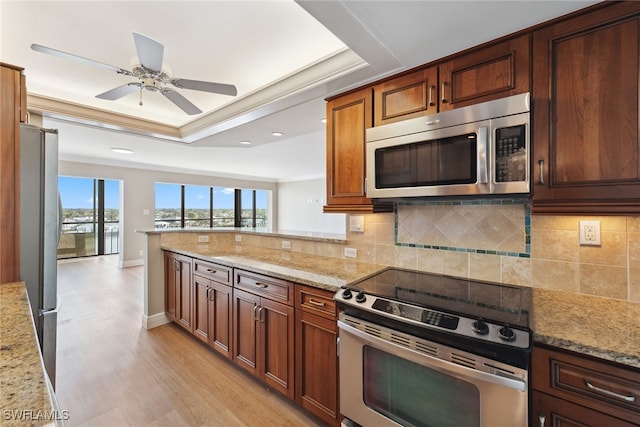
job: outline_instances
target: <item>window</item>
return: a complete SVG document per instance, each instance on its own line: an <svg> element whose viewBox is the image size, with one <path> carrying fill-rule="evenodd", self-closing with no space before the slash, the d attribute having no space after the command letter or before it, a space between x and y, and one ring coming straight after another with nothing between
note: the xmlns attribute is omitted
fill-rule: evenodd
<svg viewBox="0 0 640 427"><path fill-rule="evenodd" d="M269 190L239 189L225 187L184 185L177 184L155 183L155 228L192 228L229 227L266 227L268 223L268 202Z"/></svg>
<svg viewBox="0 0 640 427"><path fill-rule="evenodd" d="M88 178L67 177L61 176L58 179L58 185L63 208L62 230L58 248L58 259L66 258L119 253L119 200L120 194L119 181Z"/></svg>

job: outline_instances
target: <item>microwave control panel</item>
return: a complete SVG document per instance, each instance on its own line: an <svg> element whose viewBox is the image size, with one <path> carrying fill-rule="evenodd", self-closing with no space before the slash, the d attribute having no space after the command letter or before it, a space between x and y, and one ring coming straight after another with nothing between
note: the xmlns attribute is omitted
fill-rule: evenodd
<svg viewBox="0 0 640 427"><path fill-rule="evenodd" d="M500 128L496 129L495 140L495 178L496 182L513 182L526 181L527 162L526 129L525 125L520 125Z"/></svg>

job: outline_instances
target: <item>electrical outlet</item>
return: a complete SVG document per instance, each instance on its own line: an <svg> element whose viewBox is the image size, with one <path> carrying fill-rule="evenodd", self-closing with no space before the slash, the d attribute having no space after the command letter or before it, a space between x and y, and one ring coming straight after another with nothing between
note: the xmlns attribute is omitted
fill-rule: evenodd
<svg viewBox="0 0 640 427"><path fill-rule="evenodd" d="M601 246L600 221L579 221L579 244L583 246Z"/></svg>
<svg viewBox="0 0 640 427"><path fill-rule="evenodd" d="M235 235L235 242L241 242L242 240L242 235Z"/></svg>
<svg viewBox="0 0 640 427"><path fill-rule="evenodd" d="M281 243L282 250L283 249L291 249L291 242L287 240L283 240Z"/></svg>
<svg viewBox="0 0 640 427"><path fill-rule="evenodd" d="M345 247L344 250L344 256L350 258L356 258L357 256L357 249L353 248Z"/></svg>
<svg viewBox="0 0 640 427"><path fill-rule="evenodd" d="M199 235L198 238L198 242L200 243L204 243L209 242L209 236L207 235Z"/></svg>

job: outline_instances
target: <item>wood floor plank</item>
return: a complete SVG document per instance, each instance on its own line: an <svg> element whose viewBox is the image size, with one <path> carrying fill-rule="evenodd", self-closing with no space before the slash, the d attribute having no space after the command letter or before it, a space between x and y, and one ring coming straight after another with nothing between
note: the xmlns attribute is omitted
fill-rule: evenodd
<svg viewBox="0 0 640 427"><path fill-rule="evenodd" d="M166 325L147 331L141 327L143 307L143 267L117 268L114 255L59 262L58 270L58 291L62 301L58 322L57 395L61 408L70 411L68 426L93 427L229 426L250 427L256 426L313 427L322 426L314 418L263 385L174 324Z"/></svg>

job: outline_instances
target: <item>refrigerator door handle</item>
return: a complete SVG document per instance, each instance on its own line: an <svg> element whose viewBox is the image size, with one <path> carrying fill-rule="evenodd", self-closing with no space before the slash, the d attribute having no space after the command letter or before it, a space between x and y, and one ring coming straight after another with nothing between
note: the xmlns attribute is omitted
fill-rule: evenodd
<svg viewBox="0 0 640 427"><path fill-rule="evenodd" d="M57 314L59 311L61 307L61 299L62 298L58 297L56 307L52 309L42 309L38 312L41 317L45 317L53 314Z"/></svg>
<svg viewBox="0 0 640 427"><path fill-rule="evenodd" d="M57 238L57 242L58 246L61 238L61 237L63 226L64 215L63 212L63 207L60 192L58 192L58 221Z"/></svg>

